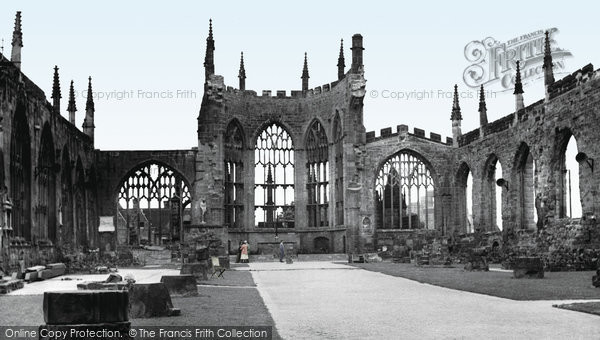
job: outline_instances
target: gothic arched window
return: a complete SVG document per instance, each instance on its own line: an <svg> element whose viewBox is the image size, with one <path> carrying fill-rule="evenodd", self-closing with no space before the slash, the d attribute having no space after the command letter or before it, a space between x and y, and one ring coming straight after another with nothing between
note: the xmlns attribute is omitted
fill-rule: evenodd
<svg viewBox="0 0 600 340"><path fill-rule="evenodd" d="M288 132L277 123L273 123L261 131L256 140L255 147L255 223L257 227L282 228L289 228L294 227L295 216L294 203L294 150L292 138Z"/></svg>
<svg viewBox="0 0 600 340"><path fill-rule="evenodd" d="M434 229L434 193L435 189L430 170L420 157L407 151L402 151L387 160L379 169L375 187L377 225L383 229L416 229L421 228Z"/></svg>
<svg viewBox="0 0 600 340"><path fill-rule="evenodd" d="M335 205L335 225L344 225L344 192L343 181L344 177L343 172L344 167L343 164L343 132L341 122L338 115L335 116L333 126L333 132L335 161L335 165L334 169L335 173L335 189L334 193Z"/></svg>
<svg viewBox="0 0 600 340"><path fill-rule="evenodd" d="M233 228L238 228L242 227L244 211L244 165L243 160L244 138L243 132L241 127L237 121L232 121L228 126L223 137L224 143L224 183L225 189L224 202L225 212L224 216L226 225Z"/></svg>
<svg viewBox="0 0 600 340"><path fill-rule="evenodd" d="M306 146L308 177L307 182L308 202L307 200L308 220L308 227L320 227L328 225L329 180L328 141L323 127L318 121L314 121L309 128L306 140Z"/></svg>
<svg viewBox="0 0 600 340"><path fill-rule="evenodd" d="M37 167L35 170L35 176L37 177L38 191L38 201L37 206L34 210L36 213L36 218L40 228L40 236L56 242L56 196L55 155L53 139L49 124L45 124L42 133Z"/></svg>
<svg viewBox="0 0 600 340"><path fill-rule="evenodd" d="M188 206L191 202L191 196L187 181L178 173L168 166L153 162L149 162L131 170L122 183L117 194L118 206L117 224L118 228L118 238L120 243L135 244L146 242L160 244L164 239L168 240L179 239L181 216L190 214ZM178 211L179 207L175 205L180 205L182 211Z"/></svg>
<svg viewBox="0 0 600 340"><path fill-rule="evenodd" d="M27 240L31 240L31 215L30 211L31 203L31 168L30 137L27 118L23 107L19 106L12 122L11 148L10 161L11 189L10 193L13 204L13 223L14 235L21 237Z"/></svg>

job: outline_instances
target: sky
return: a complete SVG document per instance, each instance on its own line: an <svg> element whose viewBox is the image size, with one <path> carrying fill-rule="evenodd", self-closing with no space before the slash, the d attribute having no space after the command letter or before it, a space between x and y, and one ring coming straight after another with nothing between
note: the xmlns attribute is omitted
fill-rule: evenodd
<svg viewBox="0 0 600 340"><path fill-rule="evenodd" d="M237 1L204 3L196 1L151 2L147 1L55 1L6 2L0 10L0 38L4 39L4 54L9 55L15 12L22 11L23 34L22 71L42 88L50 100L53 66L59 66L62 91L62 113L67 118L68 82L74 80L77 97L77 125L80 129L84 114L87 77L92 75L95 98L96 148L103 150L189 149L197 145L197 118L201 102L204 77L203 67L209 18L213 19L216 73L224 76L226 85L237 87L240 52L244 52L247 90L300 90L304 51L308 53L311 88L336 80L340 38L345 41L346 70L351 64L350 46L352 34L361 33L364 38L364 64L367 92L364 104L364 120L367 131L403 124L443 135L451 136L450 116L453 84L458 84L461 93L462 123L463 133L479 126L477 95L465 82L463 74L472 63L465 56L465 48L470 42L492 37L501 44L530 33L557 27L552 34L553 45L571 53L561 61L561 77L590 63L600 64L600 51L596 42L600 28L588 15L598 10L596 3L572 1L565 3L505 1L484 6L481 1L443 2L372 2L358 1L330 2L305 0L288 7L277 1ZM514 96L497 82L488 85L488 120L493 121L514 111ZM543 80L532 76L525 85L525 106L543 98Z"/></svg>

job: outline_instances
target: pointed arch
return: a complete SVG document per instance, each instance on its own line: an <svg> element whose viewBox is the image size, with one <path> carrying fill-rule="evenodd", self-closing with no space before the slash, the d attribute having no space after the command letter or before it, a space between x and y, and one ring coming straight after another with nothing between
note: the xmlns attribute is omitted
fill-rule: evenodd
<svg viewBox="0 0 600 340"><path fill-rule="evenodd" d="M534 161L527 143L521 142L515 156L513 164L514 173L512 182L513 184L511 190L512 201L514 202L516 209L512 210L516 213L516 227L519 229L526 229L535 230L536 226L535 215L535 201L536 197L534 181L535 171L535 166Z"/></svg>
<svg viewBox="0 0 600 340"><path fill-rule="evenodd" d="M457 195L458 209L458 213L457 213L460 232L465 232L470 233L474 232L473 217L473 178L471 170L469 166L466 162L462 162L460 165L456 175L456 186L458 189Z"/></svg>
<svg viewBox="0 0 600 340"><path fill-rule="evenodd" d="M257 135L255 143L255 223L256 227L282 228L294 227L295 219L294 197L295 193L295 151L293 139L287 128L278 122L272 122L262 129Z"/></svg>
<svg viewBox="0 0 600 340"><path fill-rule="evenodd" d="M92 165L89 170L86 177L86 189L88 194L87 197L88 216L87 223L87 232L90 237L89 238L90 247L94 248L98 248L98 235L97 231L99 226L98 207L97 197L98 193L97 182L97 173L95 167Z"/></svg>
<svg viewBox="0 0 600 340"><path fill-rule="evenodd" d="M332 134L334 149L334 165L333 169L335 181L334 199L335 205L335 214L334 225L344 225L344 161L343 138L344 135L343 130L342 122L338 111L336 110L332 125Z"/></svg>
<svg viewBox="0 0 600 340"><path fill-rule="evenodd" d="M404 149L387 158L379 167L375 183L376 226L381 229L435 229L435 186L432 167L425 157L412 150Z"/></svg>
<svg viewBox="0 0 600 340"><path fill-rule="evenodd" d="M123 178L120 182L116 193L117 217L117 235L119 243L137 245L145 242L153 244L161 244L164 240L171 241L180 239L180 232L181 214L177 213L172 217L172 210L177 206L181 206L182 213L188 210L192 199L190 189L190 183L179 171L166 163L155 160L147 160L133 167Z"/></svg>
<svg viewBox="0 0 600 340"><path fill-rule="evenodd" d="M54 143L51 129L49 123L45 123L41 135L37 166L34 172L38 188L38 197L37 204L34 210L36 213L36 220L39 226L40 234L40 238L45 238L55 243L57 242L56 225L56 214L57 210L56 203L56 164Z"/></svg>
<svg viewBox="0 0 600 340"><path fill-rule="evenodd" d="M241 228L243 225L244 211L244 179L245 175L244 166L244 151L246 147L245 136L243 128L237 119L233 118L228 124L223 136L224 146L224 185L225 189L224 202L224 217L225 225L231 228Z"/></svg>
<svg viewBox="0 0 600 340"><path fill-rule="evenodd" d="M482 180L481 202L480 207L481 207L482 225L485 231L501 231L503 227L502 222L502 208L504 205L503 199L504 195L504 189L497 187L496 180L502 177L502 167L498 157L493 153L488 156L484 166Z"/></svg>
<svg viewBox="0 0 600 340"><path fill-rule="evenodd" d="M329 156L328 139L323 126L317 119L314 119L307 129L305 144L307 163L307 190L308 198L307 202L308 218L308 227L324 227L329 225L328 211L329 193Z"/></svg>
<svg viewBox="0 0 600 340"><path fill-rule="evenodd" d="M69 150L67 146L62 149L61 172L61 203L59 223L61 223L61 233L58 238L62 245L68 248L73 247L75 241L74 236L75 235L74 228L73 192L72 171L73 166L70 159Z"/></svg>
<svg viewBox="0 0 600 340"><path fill-rule="evenodd" d="M88 241L89 239L87 224L87 204L85 182L85 174L81 157L78 157L76 162L75 171L74 196L75 210L75 225L74 229L76 234L77 246L89 247Z"/></svg>
<svg viewBox="0 0 600 340"><path fill-rule="evenodd" d="M26 114L24 104L19 102L12 121L10 160L10 194L13 205L13 223L14 235L29 241L32 235L31 212L31 172L32 168L31 151L31 142L29 125Z"/></svg>
<svg viewBox="0 0 600 340"><path fill-rule="evenodd" d="M558 209L558 218L572 217L581 217L582 213L582 209L579 184L581 171L580 164L574 159L578 151L578 145L576 137L568 127L557 131L555 146L555 152L553 156L553 167L556 183L556 206Z"/></svg>

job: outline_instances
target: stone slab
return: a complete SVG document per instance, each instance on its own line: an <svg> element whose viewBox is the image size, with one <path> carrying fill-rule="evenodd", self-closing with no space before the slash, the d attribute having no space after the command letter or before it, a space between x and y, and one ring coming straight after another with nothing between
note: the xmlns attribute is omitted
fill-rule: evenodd
<svg viewBox="0 0 600 340"><path fill-rule="evenodd" d="M75 291L44 292L44 296L43 305L44 319L47 325L64 325L87 324L112 323L128 321L129 303L129 295L127 291L99 290L79 290Z"/></svg>
<svg viewBox="0 0 600 340"><path fill-rule="evenodd" d="M147 318L169 316L177 315L176 309L174 309L168 289L164 283L146 283L142 284L135 284L129 288L129 301L130 307L129 316L132 318Z"/></svg>
<svg viewBox="0 0 600 340"><path fill-rule="evenodd" d="M198 288L196 284L196 277L193 275L166 275L161 277L161 282L165 284L171 296L198 296Z"/></svg>
<svg viewBox="0 0 600 340"><path fill-rule="evenodd" d="M182 275L193 275L199 280L204 280L204 281L208 280L208 262L198 262L196 263L187 263L183 264L180 273Z"/></svg>
<svg viewBox="0 0 600 340"><path fill-rule="evenodd" d="M24 287L24 284L22 280L16 279L12 279L4 282L0 282L0 294L6 294L11 292L12 291L20 289Z"/></svg>
<svg viewBox="0 0 600 340"><path fill-rule="evenodd" d="M77 290L127 290L128 287L126 282L108 282L110 283L99 281L85 281L87 282L77 283Z"/></svg>
<svg viewBox="0 0 600 340"><path fill-rule="evenodd" d="M39 273L41 272L35 271L25 272L24 280L27 282L31 282L35 281L39 279Z"/></svg>

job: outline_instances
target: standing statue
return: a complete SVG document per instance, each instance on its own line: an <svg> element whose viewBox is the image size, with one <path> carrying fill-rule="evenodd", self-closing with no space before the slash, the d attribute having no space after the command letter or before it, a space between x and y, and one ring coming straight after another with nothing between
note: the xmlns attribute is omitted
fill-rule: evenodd
<svg viewBox="0 0 600 340"><path fill-rule="evenodd" d="M201 199L200 203L201 217L201 222L199 222L203 224L206 223L205 219L205 215L207 208L207 204L205 199Z"/></svg>

